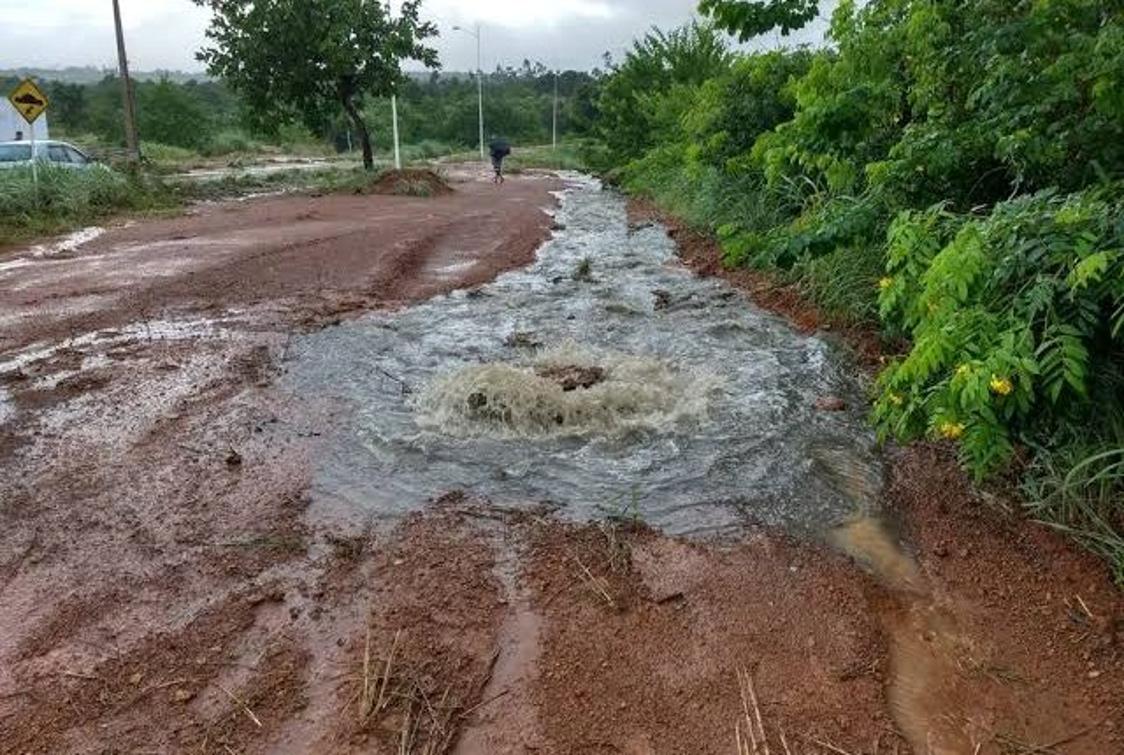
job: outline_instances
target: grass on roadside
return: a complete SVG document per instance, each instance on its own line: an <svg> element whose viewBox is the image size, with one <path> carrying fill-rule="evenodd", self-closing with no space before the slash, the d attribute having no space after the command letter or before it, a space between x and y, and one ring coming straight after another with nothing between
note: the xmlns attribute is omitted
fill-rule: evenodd
<svg viewBox="0 0 1124 755"><path fill-rule="evenodd" d="M1024 485L1027 511L1031 516L1049 526L1070 536L1107 561L1116 583L1124 588L1124 448L1118 443L1084 444L1074 443L1055 451L1038 453Z"/></svg>
<svg viewBox="0 0 1124 755"><path fill-rule="evenodd" d="M0 171L0 246L55 233L94 223L112 214L123 212L148 212L172 209L179 205L176 197L158 182L144 177L134 178L107 169L75 170L44 165L39 168L38 184L34 181L31 168L17 168Z"/></svg>

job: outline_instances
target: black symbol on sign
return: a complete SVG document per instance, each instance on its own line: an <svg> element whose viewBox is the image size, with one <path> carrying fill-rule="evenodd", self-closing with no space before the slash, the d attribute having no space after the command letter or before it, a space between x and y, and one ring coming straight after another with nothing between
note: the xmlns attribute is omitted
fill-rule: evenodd
<svg viewBox="0 0 1124 755"><path fill-rule="evenodd" d="M19 104L32 106L32 108L45 106L43 105L47 104L32 93L28 92L16 97L14 101Z"/></svg>

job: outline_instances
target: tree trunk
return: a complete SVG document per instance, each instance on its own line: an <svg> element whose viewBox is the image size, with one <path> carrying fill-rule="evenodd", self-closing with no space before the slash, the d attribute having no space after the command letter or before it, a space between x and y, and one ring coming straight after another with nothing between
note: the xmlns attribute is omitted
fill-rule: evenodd
<svg viewBox="0 0 1124 755"><path fill-rule="evenodd" d="M358 133L362 147L364 168L369 171L374 169L373 153L369 131L358 109L357 109L350 95L342 94L341 98L343 106L353 123Z"/></svg>

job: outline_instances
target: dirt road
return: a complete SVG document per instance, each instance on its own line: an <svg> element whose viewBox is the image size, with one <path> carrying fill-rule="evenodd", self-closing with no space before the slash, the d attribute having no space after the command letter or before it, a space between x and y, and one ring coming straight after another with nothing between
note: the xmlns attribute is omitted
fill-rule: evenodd
<svg viewBox="0 0 1124 755"><path fill-rule="evenodd" d="M508 509L452 491L386 531L343 517L310 494L311 473L340 409L314 396L293 397L276 386L293 334L488 281L502 271L529 263L551 228L559 181L541 174L515 177L500 191L468 169L454 172L454 193L433 199L371 196L278 197L197 207L182 217L115 227L82 243L48 244L0 257L0 752L736 753L753 752L828 753L1124 753L1124 651L1120 639L1124 603L1099 564L1039 528L1004 517L969 486L943 449L920 447L895 454L884 504L895 525L859 521L836 543L804 542L752 525L735 541L691 541L661 536L630 520L562 524L548 506ZM686 238L687 260L706 251Z"/></svg>

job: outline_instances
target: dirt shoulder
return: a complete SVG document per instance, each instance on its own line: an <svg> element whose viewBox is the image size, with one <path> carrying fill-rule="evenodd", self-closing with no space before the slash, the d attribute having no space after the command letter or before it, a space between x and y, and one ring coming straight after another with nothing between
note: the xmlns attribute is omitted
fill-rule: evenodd
<svg viewBox="0 0 1124 755"><path fill-rule="evenodd" d="M452 492L388 530L323 507L310 492L313 469L336 408L314 397L297 400L274 386L292 334L370 310L477 284L529 260L550 229L555 180L517 176L499 190L464 169L452 195L430 199L383 197L272 198L202 207L196 215L113 230L74 250L28 252L0 271L0 614L0 752L404 753L730 753L740 740L767 739L773 753L1108 753L1124 751L1123 601L1098 564L1047 531L1001 513L972 489L943 448L918 446L893 458L883 520L858 520L838 542L797 542L776 531L750 529L734 542L669 538L628 520L564 525L544 506L510 510Z"/></svg>

